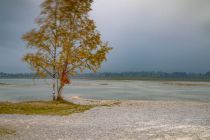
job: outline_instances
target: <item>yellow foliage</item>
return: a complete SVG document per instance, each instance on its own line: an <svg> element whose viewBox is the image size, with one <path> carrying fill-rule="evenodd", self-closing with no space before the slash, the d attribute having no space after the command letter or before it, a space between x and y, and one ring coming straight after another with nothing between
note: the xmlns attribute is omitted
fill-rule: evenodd
<svg viewBox="0 0 210 140"><path fill-rule="evenodd" d="M111 49L108 45L108 43L104 43L101 39L100 34L97 30L95 24L93 20L89 18L88 13L91 9L91 4L94 0L45 0L42 5L42 9L40 17L36 20L37 28L30 31L23 35L23 39L27 44L28 48L33 48L33 53L26 54L23 60L26 62L42 77L50 76L60 80L60 84L64 83L64 85L68 83L69 76L74 75L78 70L82 71L86 69L89 69L95 72L101 65L106 59L106 55Z"/></svg>

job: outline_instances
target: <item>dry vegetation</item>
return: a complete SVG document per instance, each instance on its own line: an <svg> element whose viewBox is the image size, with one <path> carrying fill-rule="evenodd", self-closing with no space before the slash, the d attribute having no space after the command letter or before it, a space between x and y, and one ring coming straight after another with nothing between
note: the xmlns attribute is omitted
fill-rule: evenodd
<svg viewBox="0 0 210 140"><path fill-rule="evenodd" d="M13 130L11 130L3 128L0 127L0 137L7 135L14 134L16 132Z"/></svg>
<svg viewBox="0 0 210 140"><path fill-rule="evenodd" d="M66 115L70 115L68 114L83 112L92 108L94 106L86 105L79 105L75 104L65 101L33 101L31 102L12 103L8 102L0 102L0 114L15 114L34 115L62 115L60 116Z"/></svg>

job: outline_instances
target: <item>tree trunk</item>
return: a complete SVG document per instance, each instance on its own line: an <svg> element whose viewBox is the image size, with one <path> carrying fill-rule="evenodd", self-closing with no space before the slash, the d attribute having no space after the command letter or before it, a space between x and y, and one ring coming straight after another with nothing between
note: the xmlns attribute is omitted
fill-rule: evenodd
<svg viewBox="0 0 210 140"><path fill-rule="evenodd" d="M56 2L55 5L56 3L55 8L55 16L54 14L55 18L55 22L54 20L55 24L55 27L56 25L55 30L56 30L55 33L55 41L54 44L55 42L54 46L53 61L53 101L57 100L56 99L56 81L57 83L56 79L57 75L56 74L56 61L57 47L57 7L58 5L57 0L54 2Z"/></svg>
<svg viewBox="0 0 210 140"><path fill-rule="evenodd" d="M55 85L56 87L55 83L56 83L55 79L55 75L53 75L53 101L57 100L56 99L56 93L55 95L56 91L56 88Z"/></svg>
<svg viewBox="0 0 210 140"><path fill-rule="evenodd" d="M62 90L63 92L64 85L60 85L60 87L59 87L56 100L59 101L63 101L64 100L62 94Z"/></svg>

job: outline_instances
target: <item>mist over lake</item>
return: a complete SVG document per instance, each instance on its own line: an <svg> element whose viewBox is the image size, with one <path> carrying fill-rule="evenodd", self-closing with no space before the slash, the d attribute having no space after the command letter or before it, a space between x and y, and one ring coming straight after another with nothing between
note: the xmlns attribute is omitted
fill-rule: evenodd
<svg viewBox="0 0 210 140"><path fill-rule="evenodd" d="M63 95L67 98L74 96L80 96L81 98L94 99L101 99L138 100L176 101L189 101L206 102L210 102L210 82L181 82L175 81L177 82L169 81L143 81L121 80L83 80L73 79L72 84L68 86L64 89L64 93ZM17 101L40 100L48 100L52 98L51 94L52 92L50 84L51 80L40 80L34 79L36 80L28 79L0 79L0 101Z"/></svg>

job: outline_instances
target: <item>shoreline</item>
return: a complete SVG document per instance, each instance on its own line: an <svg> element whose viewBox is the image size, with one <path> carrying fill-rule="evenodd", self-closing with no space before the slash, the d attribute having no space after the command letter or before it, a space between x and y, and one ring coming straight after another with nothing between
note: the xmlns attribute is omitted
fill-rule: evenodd
<svg viewBox="0 0 210 140"><path fill-rule="evenodd" d="M73 103L83 105L104 105L108 104L112 105L117 104L122 104L137 103L141 103L139 102L146 103L163 103L180 104L197 104L210 105L210 101L208 102L195 101L191 101L185 100L187 101L181 100L176 100L178 101L170 100L172 101L168 100L135 100L123 99L125 100L121 99L117 100L116 99L112 100L98 99L93 99L83 98L79 96L68 96L70 97L65 97L64 99Z"/></svg>
<svg viewBox="0 0 210 140"><path fill-rule="evenodd" d="M209 101L204 102L206 101L190 100L149 100L151 99L146 100L142 99L143 100L135 99L137 100L129 99L96 99L84 98L80 96L66 96L68 97L64 97L64 100L71 102L75 104L84 105L94 105L99 106L117 104L122 104L137 103L141 102L150 103L168 103L185 104L199 104L210 105L210 101L208 102ZM41 100L42 99L38 100L4 100L0 101L0 102L4 103L3 102L15 103L39 101L50 101L53 99L45 99Z"/></svg>

